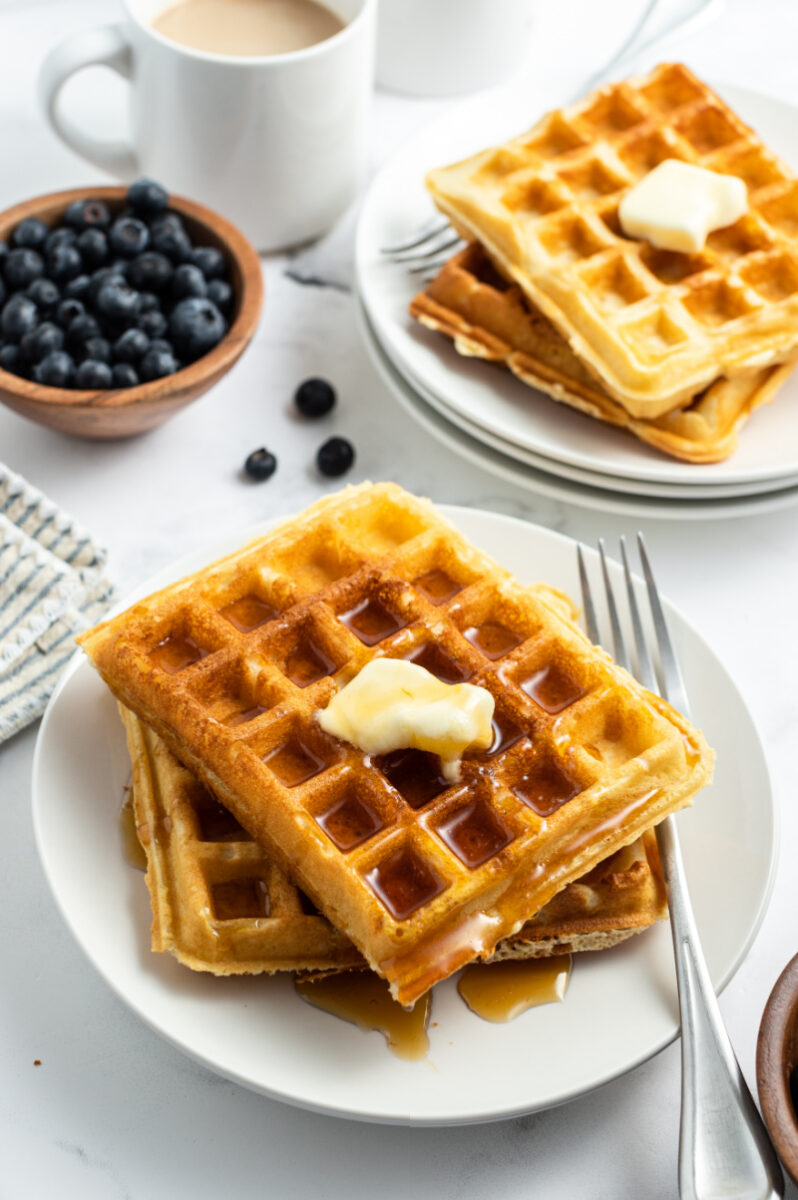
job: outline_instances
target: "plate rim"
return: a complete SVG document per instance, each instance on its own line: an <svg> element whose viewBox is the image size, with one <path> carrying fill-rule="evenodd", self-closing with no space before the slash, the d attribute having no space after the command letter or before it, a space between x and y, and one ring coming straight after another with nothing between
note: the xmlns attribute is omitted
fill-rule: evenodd
<svg viewBox="0 0 798 1200"><path fill-rule="evenodd" d="M81 649L76 649L50 698L37 735L31 775L31 804L35 843L42 870L59 913L83 954L114 994L152 1030L203 1067L254 1092L307 1111L368 1123L424 1128L490 1123L556 1107L589 1093L637 1068L679 1037L678 1023L668 1035L586 1086L571 1088L542 1104L520 1105L489 1111L419 1117L412 1113L379 1113L331 1106L254 1080L224 1066L174 1032L164 1029L142 1004L131 998L86 944L53 880L42 823L41 772L50 727L59 699L80 670L92 670ZM771 829L767 873L748 933L715 985L717 995L727 986L745 960L761 928L772 897L779 857L781 818L764 743L755 718L731 674L707 640L677 606L665 599L664 604L669 620L675 620L708 651L723 680L736 693L750 728L751 746L758 756L767 793ZM214 536L209 542L172 560L127 593L109 612L106 619L176 578L265 533L285 517L279 517ZM472 515L513 528L519 536L539 536L573 548L576 539L516 516L466 506L441 504L436 507L449 519L468 518ZM589 560L598 553L587 547Z"/></svg>
<svg viewBox="0 0 798 1200"><path fill-rule="evenodd" d="M456 104L404 140L382 165L368 186L359 212L355 240L355 274L357 290L375 331L383 345L383 337L390 339L390 329L383 330L380 310L372 311L368 278L376 247L365 244L365 231L374 199L385 176L393 169L398 158L413 153L414 147L452 127L453 123L459 121L465 124L470 112L489 104L500 114L510 100L529 92L529 82L517 80L505 86L479 96L473 96ZM711 86L730 99L732 105L763 103L778 106L798 118L798 105L780 96L720 80L711 80ZM772 490L785 489L785 480L798 478L798 454L790 466L768 468L764 473L753 468L742 471L727 468L728 474L720 486L734 487L735 482L745 483L768 479L772 480ZM629 464L623 468L623 478L644 480L666 486L667 482L662 473L662 462L659 470L653 465L649 467L641 460L640 464ZM690 486L706 487L709 492L717 485L707 473L719 464L666 464L678 469L689 465L692 475ZM570 450L566 458L571 466L604 474L608 480L606 490L610 490L617 471L602 468ZM532 446L523 445L551 462L550 473L556 473L556 464L564 459ZM673 482L689 483L687 478ZM795 156L798 162L798 139Z"/></svg>

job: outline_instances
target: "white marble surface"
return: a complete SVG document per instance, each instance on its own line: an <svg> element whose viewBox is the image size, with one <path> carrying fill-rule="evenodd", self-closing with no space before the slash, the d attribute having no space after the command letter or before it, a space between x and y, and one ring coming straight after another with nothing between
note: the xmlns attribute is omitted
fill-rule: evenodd
<svg viewBox="0 0 798 1200"><path fill-rule="evenodd" d="M623 1079L559 1110L483 1128L419 1131L363 1126L305 1113L258 1097L206 1072L166 1044L133 1016L85 962L54 906L37 860L30 821L29 784L35 729L0 748L0 858L3 985L0 989L0 1196L97 1200L238 1197L429 1197L675 1197L680 1059L676 1045ZM206 398L147 438L111 445L72 442L0 409L0 458L63 504L110 547L113 571L123 590L216 533L301 507L328 489L312 465L316 445L332 431L352 437L359 455L351 479L390 478L434 498L516 514L590 541L630 531L637 523L542 500L501 483L425 439L387 395L359 343L349 288L351 219L327 242L288 264L280 258L266 262L266 312L256 341L239 366ZM793 787L798 647L798 534L794 513L705 524L643 521L665 589L720 653L741 686L764 736L782 816L783 851L774 894L761 934L720 1003L745 1073L753 1085L756 1034L761 1011L776 976L798 947L794 926L798 884L790 859L798 837ZM112 0L0 0L0 207L39 191L98 179L49 135L33 101L36 66L45 48L65 32L116 16ZM798 42L798 8L788 0L732 0L715 26L668 50L705 73L798 100L793 48ZM537 32L527 68L546 75L554 88L574 87L621 38L640 0L591 5L589 0L538 0ZM446 104L377 95L373 123L373 165ZM81 117L108 131L124 119L123 88L97 71L72 86L69 101ZM323 425L300 422L291 414L290 397L299 379L321 373L338 387L337 415ZM266 485L244 482L239 467L249 450L265 442L279 457L279 471ZM285 271L317 277L333 286L296 283Z"/></svg>

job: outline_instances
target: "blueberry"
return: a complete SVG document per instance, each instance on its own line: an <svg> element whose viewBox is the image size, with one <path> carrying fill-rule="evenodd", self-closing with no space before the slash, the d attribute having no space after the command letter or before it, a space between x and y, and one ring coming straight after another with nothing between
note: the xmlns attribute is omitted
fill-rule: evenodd
<svg viewBox="0 0 798 1200"><path fill-rule="evenodd" d="M76 387L80 389L104 389L112 386L112 375L111 368L107 363L91 359L87 359L77 367L74 379Z"/></svg>
<svg viewBox="0 0 798 1200"><path fill-rule="evenodd" d="M130 261L126 275L128 280L134 287L151 292L158 292L164 290L169 284L172 278L174 269L170 259L163 254L156 251L146 251Z"/></svg>
<svg viewBox="0 0 798 1200"><path fill-rule="evenodd" d="M224 255L217 247L203 246L198 246L191 251L190 262L201 270L207 280L219 279L225 276L227 272L227 263Z"/></svg>
<svg viewBox="0 0 798 1200"><path fill-rule="evenodd" d="M326 476L333 477L340 476L350 469L354 461L355 453L352 444L346 439L338 436L334 436L325 441L317 452L316 461L319 471Z"/></svg>
<svg viewBox="0 0 798 1200"><path fill-rule="evenodd" d="M35 302L41 315L49 315L55 308L61 298L61 293L58 287L52 280L43 277L33 281L26 290L26 295Z"/></svg>
<svg viewBox="0 0 798 1200"><path fill-rule="evenodd" d="M117 388L125 388L137 386L140 382L138 374L133 366L125 361L114 365L112 369L112 376L113 386Z"/></svg>
<svg viewBox="0 0 798 1200"><path fill-rule="evenodd" d="M50 353L62 350L64 343L64 331L58 326L51 322L43 322L23 336L20 343L24 357L31 364L37 363Z"/></svg>
<svg viewBox="0 0 798 1200"><path fill-rule="evenodd" d="M161 311L153 310L142 313L137 320L137 327L152 338L159 338L168 332L169 324L164 314Z"/></svg>
<svg viewBox="0 0 798 1200"><path fill-rule="evenodd" d="M106 230L110 227L111 223L110 211L103 201L95 200L78 200L69 205L64 216L65 224L77 230L81 230L91 227L95 227Z"/></svg>
<svg viewBox="0 0 798 1200"><path fill-rule="evenodd" d="M124 283L111 279L103 285L97 296L96 307L98 314L102 317L115 322L130 322L138 315L139 292Z"/></svg>
<svg viewBox="0 0 798 1200"><path fill-rule="evenodd" d="M197 297L204 298L207 293L207 285L205 277L199 267L189 263L185 263L180 265L175 269L171 286L171 293L175 301L190 297Z"/></svg>
<svg viewBox="0 0 798 1200"><path fill-rule="evenodd" d="M182 358L192 360L201 356L217 345L227 331L227 324L222 315L213 303L206 299L193 297L179 301L173 310L169 322L171 336L178 353Z"/></svg>
<svg viewBox="0 0 798 1200"><path fill-rule="evenodd" d="M173 213L167 213L152 222L151 231L153 249L165 255L175 262L181 262L189 260L193 249L191 242L179 217Z"/></svg>
<svg viewBox="0 0 798 1200"><path fill-rule="evenodd" d="M174 349L171 342L163 338L157 338L150 341L149 349L150 349L160 352L166 352L170 354L174 354Z"/></svg>
<svg viewBox="0 0 798 1200"><path fill-rule="evenodd" d="M70 280L64 285L63 292L65 297L83 300L88 300L91 280L89 274L81 274Z"/></svg>
<svg viewBox="0 0 798 1200"><path fill-rule="evenodd" d="M159 184L147 178L143 178L134 182L128 190L126 198L132 210L142 215L153 216L164 211L167 207L169 197L165 189Z"/></svg>
<svg viewBox="0 0 798 1200"><path fill-rule="evenodd" d="M94 271L91 275L87 293L88 299L90 303L96 305L98 298L100 292L105 285L113 282L121 286L126 286L126 279L119 271L111 267L105 267Z"/></svg>
<svg viewBox="0 0 798 1200"><path fill-rule="evenodd" d="M15 374L22 374L25 369L25 365L21 349L18 344L8 343L0 347L0 368Z"/></svg>
<svg viewBox="0 0 798 1200"><path fill-rule="evenodd" d="M232 286L227 282L220 279L213 279L208 282L207 291L207 298L212 301L225 317L229 317L233 309L233 300L234 296Z"/></svg>
<svg viewBox="0 0 798 1200"><path fill-rule="evenodd" d="M73 298L64 298L58 305L55 311L55 320L62 328L67 329L76 318L85 315L86 310L84 304L79 299Z"/></svg>
<svg viewBox="0 0 798 1200"><path fill-rule="evenodd" d="M11 297L4 306L0 318L0 331L7 337L14 340L18 340L37 326L39 319L39 314L36 304L28 297L20 293Z"/></svg>
<svg viewBox="0 0 798 1200"><path fill-rule="evenodd" d="M3 240L0 240L0 266L1 268L9 249L7 242Z"/></svg>
<svg viewBox="0 0 798 1200"><path fill-rule="evenodd" d="M75 369L74 361L68 353L60 350L56 350L46 355L37 365L34 371L34 376L37 382L46 386L61 387L69 387L72 381Z"/></svg>
<svg viewBox="0 0 798 1200"><path fill-rule="evenodd" d="M112 251L126 258L132 258L147 249L150 241L150 232L146 225L136 217L119 217L112 226L109 235L109 245Z"/></svg>
<svg viewBox="0 0 798 1200"><path fill-rule="evenodd" d="M11 237L12 245L16 247L25 247L39 250L44 245L49 233L49 228L41 219L30 217L23 220L14 230Z"/></svg>
<svg viewBox="0 0 798 1200"><path fill-rule="evenodd" d="M81 254L75 245L60 244L47 253L47 273L50 278L60 283L64 283L82 274L83 264Z"/></svg>
<svg viewBox="0 0 798 1200"><path fill-rule="evenodd" d="M318 378L312 378L303 382L298 388L295 394L294 399L297 408L305 417L316 418L326 415L333 407L336 401L336 394L334 388L325 380Z"/></svg>
<svg viewBox="0 0 798 1200"><path fill-rule="evenodd" d="M21 247L10 250L6 256L3 265L5 280L8 285L13 288L24 288L45 274L45 267L43 257L35 250Z"/></svg>
<svg viewBox="0 0 798 1200"><path fill-rule="evenodd" d="M4 305L7 298L7 291L6 286L1 277L0 278L0 309Z"/></svg>
<svg viewBox="0 0 798 1200"><path fill-rule="evenodd" d="M75 229L61 226L49 232L44 244L44 249L45 255L59 245L76 245L78 233Z"/></svg>
<svg viewBox="0 0 798 1200"><path fill-rule="evenodd" d="M139 366L139 373L141 380L147 382L173 374L180 368L173 354L163 350L150 348L141 359Z"/></svg>
<svg viewBox="0 0 798 1200"><path fill-rule="evenodd" d="M160 300L152 291L141 291L140 296L139 311L141 314L160 309Z"/></svg>
<svg viewBox="0 0 798 1200"><path fill-rule="evenodd" d="M105 265L109 257L108 239L104 231L95 227L90 227L82 232L77 239L76 245L86 266L95 269Z"/></svg>
<svg viewBox="0 0 798 1200"><path fill-rule="evenodd" d="M129 328L113 343L113 357L115 362L129 364L136 363L151 347L150 340L144 331L137 328Z"/></svg>
<svg viewBox="0 0 798 1200"><path fill-rule="evenodd" d="M66 339L67 348L74 353L80 352L87 341L100 336L100 326L94 317L88 314L76 316L67 328Z"/></svg>
<svg viewBox="0 0 798 1200"><path fill-rule="evenodd" d="M112 352L111 343L105 338L101 336L86 338L81 348L80 357L87 361L92 361L110 364L112 356Z"/></svg>
<svg viewBox="0 0 798 1200"><path fill-rule="evenodd" d="M244 467L245 472L253 479L260 481L268 479L275 473L277 466L276 457L263 446L250 453L245 462Z"/></svg>

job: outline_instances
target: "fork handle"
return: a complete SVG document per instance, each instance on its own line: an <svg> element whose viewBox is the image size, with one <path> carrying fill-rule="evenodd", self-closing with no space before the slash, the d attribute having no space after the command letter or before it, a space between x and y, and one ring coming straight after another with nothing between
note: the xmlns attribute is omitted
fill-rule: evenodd
<svg viewBox="0 0 798 1200"><path fill-rule="evenodd" d="M679 1184L681 1200L707 1200L721 1196L729 1200L770 1200L784 1195L783 1179L778 1161L726 1033L702 952L687 889L675 821L669 817L657 827L658 842L668 896L678 986L682 1042L682 1109L679 1156Z"/></svg>

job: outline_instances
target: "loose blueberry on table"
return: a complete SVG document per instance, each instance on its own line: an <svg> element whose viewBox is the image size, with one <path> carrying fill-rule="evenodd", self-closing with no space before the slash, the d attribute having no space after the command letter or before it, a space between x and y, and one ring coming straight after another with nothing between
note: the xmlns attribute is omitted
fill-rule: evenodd
<svg viewBox="0 0 798 1200"><path fill-rule="evenodd" d="M250 453L245 462L244 467L245 472L253 479L260 481L270 478L277 469L277 459L267 448L262 447Z"/></svg>
<svg viewBox="0 0 798 1200"><path fill-rule="evenodd" d="M51 387L96 389L133 387L174 373L212 350L227 333L234 302L227 258L217 247L194 245L180 215L168 209L168 193L158 184L145 178L131 185L126 194L124 210L115 215L103 201L90 198L73 202L55 228L32 216L21 221L0 246L0 369ZM265 451L272 464L266 475L263 461L257 478L268 478L277 462Z"/></svg>

